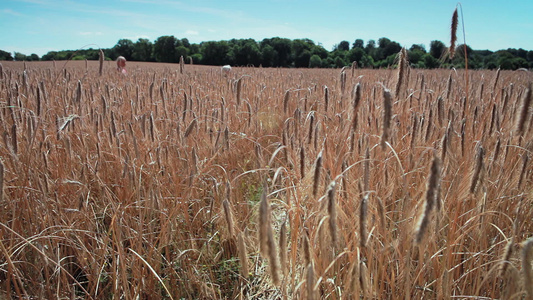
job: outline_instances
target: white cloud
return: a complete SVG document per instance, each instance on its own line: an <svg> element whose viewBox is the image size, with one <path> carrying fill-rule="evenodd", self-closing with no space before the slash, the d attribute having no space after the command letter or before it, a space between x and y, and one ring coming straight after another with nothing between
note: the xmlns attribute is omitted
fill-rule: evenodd
<svg viewBox="0 0 533 300"><path fill-rule="evenodd" d="M197 35L200 33L197 31L192 30L189 30L185 31L185 34L188 35Z"/></svg>
<svg viewBox="0 0 533 300"><path fill-rule="evenodd" d="M6 8L1 10L0 11L3 15L4 14L15 16L21 16L23 15L19 13L14 11L11 9Z"/></svg>

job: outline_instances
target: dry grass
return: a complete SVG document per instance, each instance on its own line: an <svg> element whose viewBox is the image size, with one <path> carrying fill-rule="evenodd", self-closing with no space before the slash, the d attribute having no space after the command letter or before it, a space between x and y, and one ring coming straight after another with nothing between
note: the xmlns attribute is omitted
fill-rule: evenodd
<svg viewBox="0 0 533 300"><path fill-rule="evenodd" d="M139 298L208 299L318 299L465 298L474 297L520 299L526 296L526 280L530 280L531 240L533 229L533 169L530 158L533 147L533 122L530 97L531 73L470 71L467 86L459 69L451 85L449 70L403 70L401 88L395 96L388 92L398 81L398 74L389 70L352 70L353 76L339 75L339 70L232 68L232 78L222 77L219 68L193 65L128 63L128 77L116 75L114 62L103 62L103 76L99 76L99 61L89 61L86 72L85 62L34 62L28 63L4 62L0 86L1 166L0 229L0 298L32 298L135 299ZM420 216L427 218L423 231L416 231ZM415 242L417 232L424 232L419 244ZM429 203L434 210L423 213ZM264 256L258 254L262 243Z"/></svg>
<svg viewBox="0 0 533 300"><path fill-rule="evenodd" d="M455 47L457 39L458 16L458 12L456 7L452 16L451 27L451 36L449 50L449 55L450 59L453 59L455 54Z"/></svg>

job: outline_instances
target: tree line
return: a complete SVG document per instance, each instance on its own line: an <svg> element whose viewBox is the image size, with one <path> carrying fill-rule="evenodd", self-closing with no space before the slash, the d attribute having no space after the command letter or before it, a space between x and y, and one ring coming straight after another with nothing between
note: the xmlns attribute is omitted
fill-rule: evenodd
<svg viewBox="0 0 533 300"><path fill-rule="evenodd" d="M339 68L356 62L359 67L368 68L386 68L394 65L397 53L401 50L402 45L385 37L375 40L371 39L367 41L358 38L352 43L344 40L334 46L331 52L309 39L266 38L259 42L253 39L237 39L191 43L185 38L179 39L172 35L158 37L153 43L148 39L141 38L134 42L128 39L120 39L114 47L103 50L107 60L114 60L119 56L123 56L129 61L139 61L177 63L182 55L187 63L210 65L221 65L277 67L318 68ZM513 70L521 68L533 68L533 51L512 48L497 51L481 50L474 50L468 46L458 45L453 60L448 57L448 47L441 41L435 40L430 42L429 51L423 44L413 44L407 51L410 65L414 68L465 68L465 54L467 55L469 69L502 69ZM51 51L41 57L35 54L27 55L17 52L11 53L0 50L0 60L32 61L41 60L97 60L99 56L99 49L91 49Z"/></svg>

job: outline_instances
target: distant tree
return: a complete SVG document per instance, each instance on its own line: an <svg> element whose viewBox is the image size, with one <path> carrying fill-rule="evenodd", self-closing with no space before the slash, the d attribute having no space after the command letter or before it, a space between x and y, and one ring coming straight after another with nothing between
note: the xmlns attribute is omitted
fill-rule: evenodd
<svg viewBox="0 0 533 300"><path fill-rule="evenodd" d="M353 47L348 53L348 58L349 62L351 62L355 61L359 64L361 64L361 61L365 53L363 49L364 48L357 47Z"/></svg>
<svg viewBox="0 0 533 300"><path fill-rule="evenodd" d="M409 63L413 65L413 64L415 65L419 63L417 62L420 62L422 58L426 53L418 48L413 48L412 46L408 52L408 55Z"/></svg>
<svg viewBox="0 0 533 300"><path fill-rule="evenodd" d="M328 56L326 59L322 59L322 67L325 68L334 68L335 66L335 60L332 56Z"/></svg>
<svg viewBox="0 0 533 300"><path fill-rule="evenodd" d="M436 68L439 66L439 62L438 62L437 58L436 58L430 54L425 54L422 58L423 64L424 62L424 67L431 69Z"/></svg>
<svg viewBox="0 0 533 300"><path fill-rule="evenodd" d="M121 54L130 60L145 61L178 62L181 55L185 58L187 63L191 57L195 64L211 64L218 65L225 64L248 65L271 67L339 67L347 65L354 61L358 62L359 66L367 68L378 67L388 67L396 64L397 53L401 50L400 44L385 37L380 38L378 42L369 39L366 44L362 39L356 39L351 46L347 41L342 41L330 51L326 50L320 43L316 44L311 39L297 39L293 40L277 37L264 39L260 42L250 39L234 39L227 41L219 41L203 42L199 44L191 43L186 38L178 39L173 36L161 36L152 43L147 39L140 39L134 43L127 39L120 39L114 47L103 50L107 59L114 59ZM476 69L485 68L492 69L500 67L504 69L533 68L533 51L511 48L494 52L487 50L474 50L467 46L469 69ZM409 48L408 55L410 66L418 68L428 68L447 67L464 68L465 63L463 45L457 46L455 55L453 60L445 60L446 46L441 41L433 40L430 45L428 52L423 44L414 44ZM81 59L94 60L99 58L99 49L91 49L51 51L40 57L35 54L27 56L21 53L11 53L0 50L0 60L53 60Z"/></svg>
<svg viewBox="0 0 533 300"><path fill-rule="evenodd" d="M205 42L201 43L201 53L203 58L202 63L209 65L223 65L231 63L231 59L229 56L230 49L229 45L227 41L220 41L218 42L214 41Z"/></svg>
<svg viewBox="0 0 533 300"><path fill-rule="evenodd" d="M465 45L461 44L456 47L454 57L452 61L452 65L456 68L464 68L465 66ZM471 47L467 45L466 45L466 49L467 55L469 62L469 67L473 69L477 66L480 66L478 62L472 60L472 55L473 51Z"/></svg>
<svg viewBox="0 0 533 300"><path fill-rule="evenodd" d="M291 46L291 50L294 54L296 56L306 50L310 50L315 46L314 42L308 39L296 39L292 41Z"/></svg>
<svg viewBox="0 0 533 300"><path fill-rule="evenodd" d="M321 45L316 45L312 48L311 53L313 55L317 55L323 60L328 57L328 51Z"/></svg>
<svg viewBox="0 0 533 300"><path fill-rule="evenodd" d="M187 58L189 54L189 50L185 46L181 45L177 47L176 46L175 53L176 57L178 60L179 62L179 58L182 56L183 56L185 60Z"/></svg>
<svg viewBox="0 0 533 300"><path fill-rule="evenodd" d="M41 58L41 60L46 61L53 60L54 58L54 53L58 53L54 51L49 51L48 53L44 54Z"/></svg>
<svg viewBox="0 0 533 300"><path fill-rule="evenodd" d="M368 41L365 49L367 53L368 54L370 53L368 52L376 48L376 44L375 40L372 39Z"/></svg>
<svg viewBox="0 0 533 300"><path fill-rule="evenodd" d="M501 69L508 70L515 70L521 68L528 68L529 64L525 58L514 55L512 54L515 53L519 53L516 51L509 51L509 49L505 50L501 50L496 52L497 58L497 64Z"/></svg>
<svg viewBox="0 0 533 300"><path fill-rule="evenodd" d="M14 52L14 60L17 61L25 61L27 60L27 56L26 55L19 52Z"/></svg>
<svg viewBox="0 0 533 300"><path fill-rule="evenodd" d="M388 68L394 66L397 62L397 54L392 54L380 61L375 63L376 66L380 68Z"/></svg>
<svg viewBox="0 0 533 300"><path fill-rule="evenodd" d="M501 50L496 52L498 56L498 61L497 59L498 66L502 69L506 70L510 70L514 69L513 62L515 56L505 50Z"/></svg>
<svg viewBox="0 0 533 300"><path fill-rule="evenodd" d="M460 55L464 58L465 46L464 44L461 44L457 46L455 50L456 55ZM473 50L470 46L466 45L466 50L468 58L469 57L472 55L473 51Z"/></svg>
<svg viewBox="0 0 533 300"><path fill-rule="evenodd" d="M342 41L337 45L335 50L345 51L349 51L350 49L350 45L348 41L342 40L344 41Z"/></svg>
<svg viewBox="0 0 533 300"><path fill-rule="evenodd" d="M426 53L426 49L424 45L422 44L413 44L409 49L409 51L413 51L417 50L422 52L425 53Z"/></svg>
<svg viewBox="0 0 533 300"><path fill-rule="evenodd" d="M84 55L87 60L98 60L99 58L99 49L95 49L89 48L91 49L84 50L80 53L83 55Z"/></svg>
<svg viewBox="0 0 533 300"><path fill-rule="evenodd" d="M340 68L344 67L346 64L347 66L347 64L343 58L339 56L336 56L334 60L335 67Z"/></svg>
<svg viewBox="0 0 533 300"><path fill-rule="evenodd" d="M438 59L442 58L444 53L446 49L446 47L443 42L436 40L434 40L430 42L430 49L429 53L435 58Z"/></svg>
<svg viewBox="0 0 533 300"><path fill-rule="evenodd" d="M364 49L364 41L361 39L356 39L352 46L352 48L359 48Z"/></svg>
<svg viewBox="0 0 533 300"><path fill-rule="evenodd" d="M364 68L374 68L375 64L374 66L375 63L372 57L373 56L368 55L364 55L361 60L361 66Z"/></svg>
<svg viewBox="0 0 533 300"><path fill-rule="evenodd" d="M113 51L116 57L112 58L115 59L119 56L123 56L126 60L132 60L132 55L134 51L134 45L132 41L128 39L120 39L117 43L113 48Z"/></svg>
<svg viewBox="0 0 533 300"><path fill-rule="evenodd" d="M191 55L194 54L199 54L200 52L200 48L199 44L191 44L189 48L189 52Z"/></svg>
<svg viewBox="0 0 533 300"><path fill-rule="evenodd" d="M289 39L276 37L272 39L270 43L271 45L277 53L277 59L276 66L283 67L287 67L292 63L291 58L291 47L292 41Z"/></svg>
<svg viewBox="0 0 533 300"><path fill-rule="evenodd" d="M202 62L203 58L201 54L199 53L195 53L189 56L192 58L194 64L198 64Z"/></svg>
<svg viewBox="0 0 533 300"><path fill-rule="evenodd" d="M521 57L515 57L512 61L514 71L515 70L521 68L528 68L529 66L529 64L527 60Z"/></svg>
<svg viewBox="0 0 533 300"><path fill-rule="evenodd" d="M310 60L311 56L312 56L310 51L306 49L297 56L294 60L294 66L298 68L305 68L309 66L310 64Z"/></svg>
<svg viewBox="0 0 533 300"><path fill-rule="evenodd" d="M292 41L292 53L295 67L302 68L308 67L310 63L310 59L312 55L311 51L315 46L314 42L308 39L297 39Z"/></svg>
<svg viewBox="0 0 533 300"><path fill-rule="evenodd" d="M387 47L391 42L391 40L385 37L381 37L383 38L378 39L378 44L379 48L383 48L383 49Z"/></svg>
<svg viewBox="0 0 533 300"><path fill-rule="evenodd" d="M135 43L133 47L132 59L138 61L153 61L152 50L153 52L153 44L148 39L140 38Z"/></svg>
<svg viewBox="0 0 533 300"><path fill-rule="evenodd" d="M13 57L11 53L6 51L0 50L0 60L12 61L13 59Z"/></svg>
<svg viewBox="0 0 533 300"><path fill-rule="evenodd" d="M271 67L275 66L277 60L277 56L278 56L277 52L271 45L267 44L262 46L261 45L262 52L261 50L262 56L262 65L266 67Z"/></svg>
<svg viewBox="0 0 533 300"><path fill-rule="evenodd" d="M329 55L333 62L331 66L335 68L342 67L348 64L348 51L337 49L337 50L330 52Z"/></svg>
<svg viewBox="0 0 533 300"><path fill-rule="evenodd" d="M181 41L181 43L184 47L189 48L190 48L191 45L188 39L186 38L182 38Z"/></svg>
<svg viewBox="0 0 533 300"><path fill-rule="evenodd" d="M392 55L396 55L400 52L402 48L400 44L396 42L390 42L385 48L383 53L385 57L388 57Z"/></svg>
<svg viewBox="0 0 533 300"><path fill-rule="evenodd" d="M155 40L153 48L153 54L156 61L161 62L172 62L174 63L179 61L179 57L176 57L177 39L173 36L161 36Z"/></svg>
<svg viewBox="0 0 533 300"><path fill-rule="evenodd" d="M528 50L527 56L527 58L526 56L528 62L533 63L533 50L529 51Z"/></svg>
<svg viewBox="0 0 533 300"><path fill-rule="evenodd" d="M378 54L374 57L379 60L382 60L394 54L396 54L401 50L401 46L396 42L394 42L387 38L383 37L378 40L379 48L377 53Z"/></svg>
<svg viewBox="0 0 533 300"><path fill-rule="evenodd" d="M309 68L317 68L321 67L322 63L322 59L316 54L315 54L311 56L309 62Z"/></svg>
<svg viewBox="0 0 533 300"><path fill-rule="evenodd" d="M261 63L261 54L258 43L252 39L240 39L242 40L237 40L233 46L234 63L237 65L247 65L251 64L258 67Z"/></svg>

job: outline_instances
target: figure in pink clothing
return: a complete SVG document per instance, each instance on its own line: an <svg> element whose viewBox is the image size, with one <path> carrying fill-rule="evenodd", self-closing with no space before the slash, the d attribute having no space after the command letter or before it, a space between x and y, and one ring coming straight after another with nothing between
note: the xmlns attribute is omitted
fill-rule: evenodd
<svg viewBox="0 0 533 300"><path fill-rule="evenodd" d="M119 56L116 61L117 63L117 71L125 75L127 73L126 70L126 60L123 56Z"/></svg>

